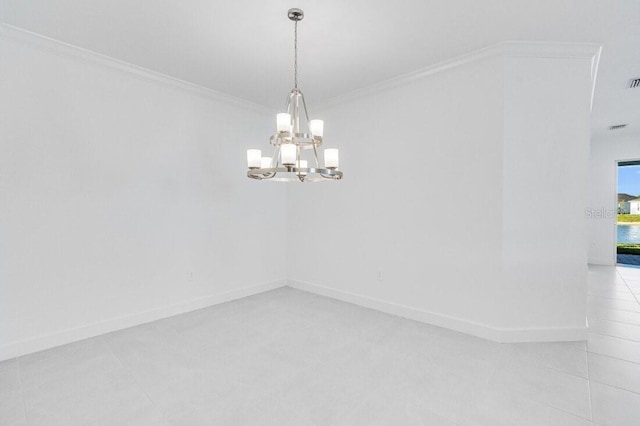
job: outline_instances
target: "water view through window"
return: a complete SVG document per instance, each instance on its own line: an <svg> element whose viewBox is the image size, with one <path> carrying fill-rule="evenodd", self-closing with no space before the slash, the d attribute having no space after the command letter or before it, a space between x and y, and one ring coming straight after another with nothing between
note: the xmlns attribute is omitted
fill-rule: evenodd
<svg viewBox="0 0 640 426"><path fill-rule="evenodd" d="M617 232L617 262L623 264L637 265L640 266L640 161L619 162L618 173L618 197Z"/></svg>
<svg viewBox="0 0 640 426"><path fill-rule="evenodd" d="M617 234L617 239L618 243L633 243L640 244L640 226L634 225L618 225Z"/></svg>

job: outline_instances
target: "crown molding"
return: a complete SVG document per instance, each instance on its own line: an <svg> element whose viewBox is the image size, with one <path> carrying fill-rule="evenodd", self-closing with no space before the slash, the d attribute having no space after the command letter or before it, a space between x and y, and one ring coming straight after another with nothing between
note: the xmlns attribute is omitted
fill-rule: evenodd
<svg viewBox="0 0 640 426"><path fill-rule="evenodd" d="M550 58L583 59L592 61L592 79L595 84L595 75L602 45L594 43L539 42L525 41L504 41L438 63L352 91L317 104L315 108L324 108L338 105L353 100L414 82L423 78L461 66L495 57L513 57Z"/></svg>
<svg viewBox="0 0 640 426"><path fill-rule="evenodd" d="M602 45L593 43L540 42L524 41L504 41L389 79L319 102L315 108L325 108L394 88L457 67L494 57L518 57L592 59L592 78L595 84L596 72ZM205 87L98 53L5 23L0 23L0 38L24 44L63 57L78 60L125 73L140 78L186 91L192 94L239 107L267 113L274 113L272 108Z"/></svg>
<svg viewBox="0 0 640 426"><path fill-rule="evenodd" d="M617 133L616 135L615 131L603 130L596 130L592 130L591 142L598 144L616 144L620 145L629 144L634 144L634 146L640 142L640 130L628 131L624 134ZM628 129L624 129L623 131Z"/></svg>
<svg viewBox="0 0 640 426"><path fill-rule="evenodd" d="M503 54L514 57L554 58L581 59L591 59L600 53L602 45L598 43L580 43L558 42L543 42L521 41L506 41L493 46L502 46Z"/></svg>
<svg viewBox="0 0 640 426"><path fill-rule="evenodd" d="M0 38L21 44L65 58L79 61L121 72L135 77L185 91L191 94L239 107L261 112L272 113L274 109L247 100L230 95L174 77L107 56L88 49L83 48L67 43L5 23L0 23Z"/></svg>

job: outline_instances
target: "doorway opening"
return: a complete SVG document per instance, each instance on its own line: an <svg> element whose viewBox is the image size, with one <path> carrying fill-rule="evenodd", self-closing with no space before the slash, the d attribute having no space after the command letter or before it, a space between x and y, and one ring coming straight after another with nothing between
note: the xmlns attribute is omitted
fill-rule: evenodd
<svg viewBox="0 0 640 426"><path fill-rule="evenodd" d="M622 161L618 162L617 196L618 201L617 210L617 230L616 255L618 264L640 266L640 160L634 161Z"/></svg>

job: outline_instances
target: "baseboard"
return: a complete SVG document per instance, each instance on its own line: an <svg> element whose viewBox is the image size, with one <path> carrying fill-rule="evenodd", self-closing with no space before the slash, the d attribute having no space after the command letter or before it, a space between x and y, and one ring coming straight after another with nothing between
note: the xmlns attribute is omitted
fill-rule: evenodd
<svg viewBox="0 0 640 426"><path fill-rule="evenodd" d="M613 260L612 258L590 258L588 262L589 265L606 266L615 266L616 264L616 260L617 260L614 256Z"/></svg>
<svg viewBox="0 0 640 426"><path fill-rule="evenodd" d="M202 297L163 307L92 323L7 344L0 347L0 361L17 357L96 336L150 322L199 309L234 300L275 289L286 285L286 280L278 280Z"/></svg>
<svg viewBox="0 0 640 426"><path fill-rule="evenodd" d="M439 326L497 342L504 343L527 342L581 341L587 339L587 331L586 320L584 327L567 328L557 327L535 328L498 328L477 322L419 309L374 298L311 283L295 280L289 280L288 285L294 288L329 297L357 305L433 325Z"/></svg>

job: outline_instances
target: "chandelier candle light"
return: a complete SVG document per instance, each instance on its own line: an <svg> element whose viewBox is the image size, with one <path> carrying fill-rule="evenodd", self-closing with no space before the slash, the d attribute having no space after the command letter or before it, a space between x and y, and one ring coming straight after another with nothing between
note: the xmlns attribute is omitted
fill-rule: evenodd
<svg viewBox="0 0 640 426"><path fill-rule="evenodd" d="M324 121L319 119L310 120L302 91L298 88L297 45L297 26L304 16L303 10L293 8L288 11L288 18L294 22L294 87L287 98L287 112L277 114L276 119L277 133L270 137L270 144L274 146L272 157L263 157L260 149L247 149L248 177L259 180L270 180L284 182L314 182L330 180L340 180L344 174L338 170L339 162L339 156L338 149L324 149L324 167L319 166L318 151L323 142Z"/></svg>

